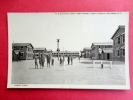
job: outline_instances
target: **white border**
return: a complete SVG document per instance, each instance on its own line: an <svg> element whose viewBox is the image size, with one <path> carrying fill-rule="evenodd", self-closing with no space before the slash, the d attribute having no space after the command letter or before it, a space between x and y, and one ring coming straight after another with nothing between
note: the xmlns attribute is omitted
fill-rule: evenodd
<svg viewBox="0 0 133 100"><path fill-rule="evenodd" d="M46 88L53 89L51 88L64 89L115 89L126 90L124 89L129 90L130 88L129 73L129 37L128 39L129 35L128 33L129 25L128 27L129 23L126 27L125 25L125 65L126 69L125 67L126 81L126 85L69 85L65 84L67 85L51 84L11 84L12 70L12 43L10 39L12 38L12 34L11 36L9 25L10 26L8 22L8 75L7 88ZM128 24L129 22L129 12L126 12L128 14ZM55 12L53 13L57 13L59 12ZM121 12L121 13L125 13L125 12ZM9 12L8 15L10 14ZM69 13L68 11L67 13ZM110 11L109 13L111 13Z"/></svg>

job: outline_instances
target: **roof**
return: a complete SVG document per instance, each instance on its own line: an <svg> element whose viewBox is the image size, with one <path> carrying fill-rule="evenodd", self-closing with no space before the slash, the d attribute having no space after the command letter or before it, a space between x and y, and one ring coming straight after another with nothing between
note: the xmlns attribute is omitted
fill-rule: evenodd
<svg viewBox="0 0 133 100"><path fill-rule="evenodd" d="M119 29L124 28L126 27L123 25L119 25L117 29L111 38L112 40L113 38L118 31Z"/></svg>
<svg viewBox="0 0 133 100"><path fill-rule="evenodd" d="M34 48L31 43L13 43L12 46L26 46L31 45L32 47L33 48Z"/></svg>
<svg viewBox="0 0 133 100"><path fill-rule="evenodd" d="M113 45L113 42L99 42L95 43L93 43L91 44L98 45Z"/></svg>
<svg viewBox="0 0 133 100"><path fill-rule="evenodd" d="M46 48L44 47L42 48L35 48L32 50L46 50Z"/></svg>
<svg viewBox="0 0 133 100"><path fill-rule="evenodd" d="M84 47L83 50L91 50L91 48L89 47Z"/></svg>
<svg viewBox="0 0 133 100"><path fill-rule="evenodd" d="M51 49L47 49L47 51L53 51Z"/></svg>

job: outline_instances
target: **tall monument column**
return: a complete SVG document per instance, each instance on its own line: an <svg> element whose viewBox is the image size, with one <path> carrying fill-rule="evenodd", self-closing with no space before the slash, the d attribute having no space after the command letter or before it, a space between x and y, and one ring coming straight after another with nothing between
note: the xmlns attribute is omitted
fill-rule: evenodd
<svg viewBox="0 0 133 100"><path fill-rule="evenodd" d="M60 51L59 47L59 43L60 39L57 39L57 46L58 58L59 61L59 51Z"/></svg>

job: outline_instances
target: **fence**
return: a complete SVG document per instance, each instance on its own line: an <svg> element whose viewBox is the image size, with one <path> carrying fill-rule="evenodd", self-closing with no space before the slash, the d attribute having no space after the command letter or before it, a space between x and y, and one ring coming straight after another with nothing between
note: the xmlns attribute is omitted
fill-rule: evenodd
<svg viewBox="0 0 133 100"><path fill-rule="evenodd" d="M101 68L105 68L104 67L105 64L109 64L111 69L112 69L112 61L94 61L93 59L92 64L93 62L93 68L95 68L96 64L100 63Z"/></svg>

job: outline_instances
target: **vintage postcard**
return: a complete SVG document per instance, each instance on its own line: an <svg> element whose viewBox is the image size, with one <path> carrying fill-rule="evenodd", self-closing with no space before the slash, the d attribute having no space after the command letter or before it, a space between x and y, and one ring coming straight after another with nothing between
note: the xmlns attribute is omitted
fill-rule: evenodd
<svg viewBox="0 0 133 100"><path fill-rule="evenodd" d="M128 36L129 12L57 12L53 13L8 13L8 46L9 50L8 63L8 79L7 88L40 88L79 89L130 89L129 72L129 65Z"/></svg>

